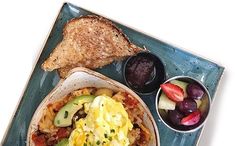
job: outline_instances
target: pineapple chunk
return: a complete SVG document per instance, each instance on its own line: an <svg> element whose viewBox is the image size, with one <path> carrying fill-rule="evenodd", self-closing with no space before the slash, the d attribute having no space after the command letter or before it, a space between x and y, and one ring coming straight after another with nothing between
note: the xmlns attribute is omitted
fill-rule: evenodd
<svg viewBox="0 0 235 146"><path fill-rule="evenodd" d="M172 80L170 83L174 84L178 86L183 89L184 93L184 98L188 97L187 96L187 92L186 89L188 85L188 83L182 81L176 80Z"/></svg>
<svg viewBox="0 0 235 146"><path fill-rule="evenodd" d="M199 108L199 110L202 112L200 113L205 113L208 109L209 101L209 97L208 99L207 95L204 95L201 99L201 104Z"/></svg>
<svg viewBox="0 0 235 146"><path fill-rule="evenodd" d="M197 104L197 108L199 108L202 102L201 100L195 100Z"/></svg>
<svg viewBox="0 0 235 146"><path fill-rule="evenodd" d="M159 107L158 105L159 109L171 110L175 110L176 103L168 98L164 93L162 93L159 99Z"/></svg>

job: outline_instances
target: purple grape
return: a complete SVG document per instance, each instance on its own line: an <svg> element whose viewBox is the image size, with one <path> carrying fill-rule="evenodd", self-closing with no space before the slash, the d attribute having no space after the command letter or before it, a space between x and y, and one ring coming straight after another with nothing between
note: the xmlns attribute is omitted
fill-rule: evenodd
<svg viewBox="0 0 235 146"><path fill-rule="evenodd" d="M204 90L203 89L199 84L195 83L192 83L188 85L186 90L188 95L189 98L190 96L190 98L198 100L202 98L204 94Z"/></svg>
<svg viewBox="0 0 235 146"><path fill-rule="evenodd" d="M197 110L197 103L195 102L196 101L190 98L185 98L182 102L178 102L177 105L177 109L181 112L187 115L188 114L193 112Z"/></svg>
<svg viewBox="0 0 235 146"><path fill-rule="evenodd" d="M179 112L176 110L169 110L168 113L168 117L171 123L177 126L178 125L180 125L181 120L183 117L183 115Z"/></svg>

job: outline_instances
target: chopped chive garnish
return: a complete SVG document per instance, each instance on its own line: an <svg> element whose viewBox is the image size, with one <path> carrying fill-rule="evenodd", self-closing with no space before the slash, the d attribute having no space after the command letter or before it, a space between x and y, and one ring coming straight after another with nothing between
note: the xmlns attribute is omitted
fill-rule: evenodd
<svg viewBox="0 0 235 146"><path fill-rule="evenodd" d="M96 143L98 146L100 143L99 139Z"/></svg>
<svg viewBox="0 0 235 146"><path fill-rule="evenodd" d="M112 142L112 137L111 136L108 138L110 142L111 140Z"/></svg>
<svg viewBox="0 0 235 146"><path fill-rule="evenodd" d="M111 133L115 133L115 130L113 129L110 130Z"/></svg>
<svg viewBox="0 0 235 146"><path fill-rule="evenodd" d="M107 138L108 138L108 136L105 132L104 137Z"/></svg>
<svg viewBox="0 0 235 146"><path fill-rule="evenodd" d="M86 142L85 144L84 142L83 146L87 146Z"/></svg>

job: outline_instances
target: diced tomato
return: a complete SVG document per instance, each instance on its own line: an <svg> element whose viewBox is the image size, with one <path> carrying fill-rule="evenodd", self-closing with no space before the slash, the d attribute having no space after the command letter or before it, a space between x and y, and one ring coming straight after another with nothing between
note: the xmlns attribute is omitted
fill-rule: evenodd
<svg viewBox="0 0 235 146"><path fill-rule="evenodd" d="M132 108L136 107L136 106L139 102L134 98L129 95L127 95L124 101L125 105L129 107L127 108Z"/></svg>
<svg viewBox="0 0 235 146"><path fill-rule="evenodd" d="M35 145L36 146L47 146L46 141L46 139L44 135L37 135L36 133L32 135L32 139Z"/></svg>
<svg viewBox="0 0 235 146"><path fill-rule="evenodd" d="M69 137L70 132L65 128L59 128L59 129L56 135L57 135L58 140Z"/></svg>
<svg viewBox="0 0 235 146"><path fill-rule="evenodd" d="M122 95L126 97L129 95L127 92L121 92Z"/></svg>

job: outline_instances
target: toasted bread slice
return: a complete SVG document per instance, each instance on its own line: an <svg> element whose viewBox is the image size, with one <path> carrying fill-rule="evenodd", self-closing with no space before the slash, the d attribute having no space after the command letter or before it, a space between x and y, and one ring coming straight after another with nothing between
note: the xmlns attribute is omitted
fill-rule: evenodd
<svg viewBox="0 0 235 146"><path fill-rule="evenodd" d="M92 15L90 15L77 18L73 19L66 24L63 30L63 39L57 46L50 55L48 59L42 64L42 68L46 71L53 71L51 70L62 68L61 70L68 70L68 68L74 67L81 66L89 68L94 68L101 67L114 61L114 60L133 55L144 50L141 48L136 46L129 41L127 37L123 34L121 30L116 27L115 25L105 18Z"/></svg>

